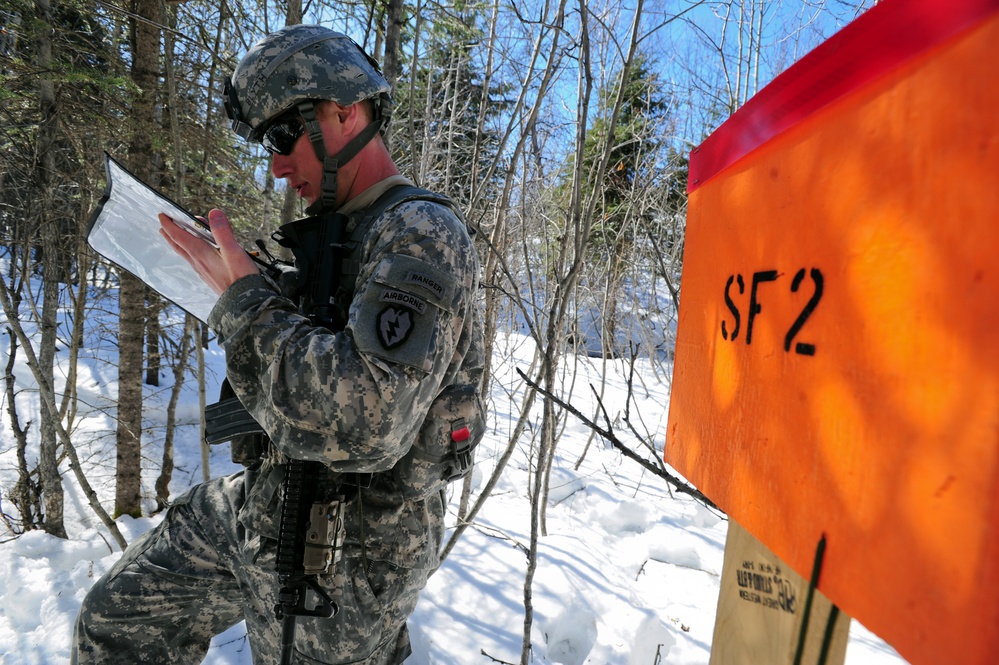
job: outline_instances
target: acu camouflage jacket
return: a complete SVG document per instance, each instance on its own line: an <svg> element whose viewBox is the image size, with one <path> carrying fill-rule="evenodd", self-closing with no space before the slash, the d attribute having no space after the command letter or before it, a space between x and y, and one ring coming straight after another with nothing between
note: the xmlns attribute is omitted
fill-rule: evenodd
<svg viewBox="0 0 999 665"><path fill-rule="evenodd" d="M267 277L254 275L239 280L224 293L208 318L226 352L228 381L247 410L264 429L272 443L260 463L246 469L246 501L237 518L249 531L276 539L285 459L289 457L323 462L336 474L375 473L370 487L359 489L346 505L346 552L363 547L364 555L408 568L435 567L443 532L444 502L440 470L425 453L449 442L455 426L468 426L474 436L482 437L484 414L479 395L483 371L483 337L478 305L479 267L476 251L463 221L447 206L424 200L410 200L385 211L369 228L357 253L360 268L345 330L337 333L313 326ZM409 181L397 176L377 184L349 203L348 234L361 216L360 212L391 186Z"/></svg>

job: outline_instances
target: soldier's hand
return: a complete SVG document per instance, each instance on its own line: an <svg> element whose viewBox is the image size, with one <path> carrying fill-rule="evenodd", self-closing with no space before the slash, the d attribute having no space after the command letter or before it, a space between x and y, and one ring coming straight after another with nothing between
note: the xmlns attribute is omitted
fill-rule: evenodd
<svg viewBox="0 0 999 665"><path fill-rule="evenodd" d="M217 248L207 241L194 235L175 223L173 219L164 214L160 213L161 232L173 249L189 263L212 290L220 294L242 277L259 273L258 266L236 240L226 216L221 210L213 209L208 213L208 223L215 241Z"/></svg>

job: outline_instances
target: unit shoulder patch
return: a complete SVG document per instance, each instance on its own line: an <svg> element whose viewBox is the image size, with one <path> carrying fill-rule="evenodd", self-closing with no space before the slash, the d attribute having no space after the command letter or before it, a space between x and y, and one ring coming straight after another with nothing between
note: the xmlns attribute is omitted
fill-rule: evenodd
<svg viewBox="0 0 999 665"><path fill-rule="evenodd" d="M405 307L389 306L382 310L376 318L376 336L384 349L390 350L404 344L414 330L415 324L412 311Z"/></svg>
<svg viewBox="0 0 999 665"><path fill-rule="evenodd" d="M394 254L382 258L367 285L357 296L360 301L354 306L349 325L359 351L396 363L427 371L432 367L430 352L435 344L442 318L450 315L457 286L454 277L432 263L411 256Z"/></svg>

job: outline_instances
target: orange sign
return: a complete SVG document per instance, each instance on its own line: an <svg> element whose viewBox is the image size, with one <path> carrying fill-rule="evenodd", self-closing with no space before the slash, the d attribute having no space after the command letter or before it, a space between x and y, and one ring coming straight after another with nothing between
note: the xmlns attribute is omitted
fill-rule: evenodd
<svg viewBox="0 0 999 665"><path fill-rule="evenodd" d="M665 459L800 574L808 578L819 538L827 538L820 588L835 604L885 639L912 663L994 663L999 653L999 84L999 0L884 0L773 82L691 155L691 184L678 336Z"/></svg>

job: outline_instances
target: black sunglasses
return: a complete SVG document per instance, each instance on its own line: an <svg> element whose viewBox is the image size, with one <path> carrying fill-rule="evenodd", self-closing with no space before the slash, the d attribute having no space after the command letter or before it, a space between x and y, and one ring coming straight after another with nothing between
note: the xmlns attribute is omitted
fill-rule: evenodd
<svg viewBox="0 0 999 665"><path fill-rule="evenodd" d="M269 125L262 135L261 142L264 148L273 154L286 156L291 154L297 141L305 132L304 122L296 111L280 117Z"/></svg>

